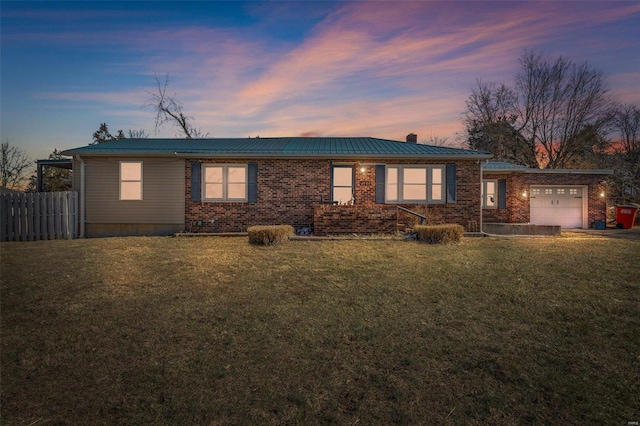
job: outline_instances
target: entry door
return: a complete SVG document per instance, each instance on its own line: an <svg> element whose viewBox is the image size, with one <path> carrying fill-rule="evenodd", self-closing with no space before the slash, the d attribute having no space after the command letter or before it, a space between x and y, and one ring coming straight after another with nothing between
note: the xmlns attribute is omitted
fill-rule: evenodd
<svg viewBox="0 0 640 426"><path fill-rule="evenodd" d="M355 197L354 190L354 166L333 166L332 169L331 183L332 191L332 201L338 204L348 204L353 202Z"/></svg>
<svg viewBox="0 0 640 426"><path fill-rule="evenodd" d="M559 225L563 228L582 228L583 224L583 187L568 187L532 187L530 198L530 223L538 225Z"/></svg>

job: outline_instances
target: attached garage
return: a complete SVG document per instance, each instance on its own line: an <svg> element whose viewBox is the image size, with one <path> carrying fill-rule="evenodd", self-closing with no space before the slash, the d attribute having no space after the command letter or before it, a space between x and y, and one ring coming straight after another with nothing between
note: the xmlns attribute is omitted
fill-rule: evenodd
<svg viewBox="0 0 640 426"><path fill-rule="evenodd" d="M587 194L588 187L578 186L531 186L530 199L530 223L537 225L558 225L564 228L581 228L586 227L586 223L587 197L583 196Z"/></svg>
<svg viewBox="0 0 640 426"><path fill-rule="evenodd" d="M565 228L590 228L597 221L605 221L606 215L607 175L611 174L612 170L550 169L537 169L509 163L489 161L483 165L483 223L553 225Z"/></svg>

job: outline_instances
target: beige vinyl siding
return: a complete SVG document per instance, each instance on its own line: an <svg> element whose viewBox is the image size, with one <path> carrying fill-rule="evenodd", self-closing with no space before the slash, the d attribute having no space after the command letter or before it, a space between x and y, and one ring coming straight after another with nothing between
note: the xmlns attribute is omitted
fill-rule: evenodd
<svg viewBox="0 0 640 426"><path fill-rule="evenodd" d="M81 190L81 162L77 158L73 158L72 163L73 167L72 180L72 190L78 192L82 191Z"/></svg>
<svg viewBox="0 0 640 426"><path fill-rule="evenodd" d="M86 224L184 224L185 192L184 159L150 158L92 158L84 157L85 163ZM142 161L142 191L143 195L142 200L119 200L120 183L119 179L120 161Z"/></svg>

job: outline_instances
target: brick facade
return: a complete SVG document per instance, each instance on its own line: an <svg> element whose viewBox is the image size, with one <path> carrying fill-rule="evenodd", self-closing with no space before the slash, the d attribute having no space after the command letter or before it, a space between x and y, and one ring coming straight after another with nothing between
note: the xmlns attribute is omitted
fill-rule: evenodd
<svg viewBox="0 0 640 426"><path fill-rule="evenodd" d="M406 164L436 164L443 165L454 161L384 161L376 160L338 161L315 159L214 160L213 159L185 161L186 184L185 189L185 230L195 232L241 232L254 225L289 224L298 227L312 227L316 235L348 233L384 233L393 232L407 226L411 219L404 213L399 215L395 204L378 204L375 197L376 187L375 164L401 165ZM257 203L208 202L192 202L191 197L191 165L193 161L213 164L258 163ZM480 223L480 166L476 160L456 161L457 189L457 203L433 204L427 207L445 223L457 223L468 229L470 223ZM349 164L355 166L355 202L353 206L334 206L321 203L331 199L331 164L340 165ZM418 205L403 205L410 209Z"/></svg>
<svg viewBox="0 0 640 426"><path fill-rule="evenodd" d="M590 228L595 220L606 220L606 198L600 195L607 190L604 176L595 174L569 173L485 173L484 179L505 179L507 191L506 208L502 209L483 209L483 223L528 223L530 219L530 202L531 186L542 186L565 185L588 186L588 213L587 222ZM523 195L526 190L527 196Z"/></svg>

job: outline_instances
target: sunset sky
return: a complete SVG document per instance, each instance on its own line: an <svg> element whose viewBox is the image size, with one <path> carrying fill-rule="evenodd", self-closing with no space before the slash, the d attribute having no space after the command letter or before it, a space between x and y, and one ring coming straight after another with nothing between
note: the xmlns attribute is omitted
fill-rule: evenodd
<svg viewBox="0 0 640 426"><path fill-rule="evenodd" d="M604 70L613 91L622 102L640 104L640 2L595 1L431 2L394 1L324 2L304 1L228 2L115 1L103 2L1 1L1 139L24 149L32 159L46 158L53 148L64 149L87 145L102 121L112 130L144 129L153 137L175 137L178 131L170 126L155 134L153 110L141 108L154 90L154 75L170 75L169 91L184 103L184 111L195 119L194 124L212 137L283 136L367 136L403 140L406 134L416 132L420 140L436 135L454 140L462 130L460 118L475 80L512 83L519 68L518 58L529 48L554 56L560 55Z"/></svg>

